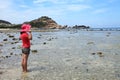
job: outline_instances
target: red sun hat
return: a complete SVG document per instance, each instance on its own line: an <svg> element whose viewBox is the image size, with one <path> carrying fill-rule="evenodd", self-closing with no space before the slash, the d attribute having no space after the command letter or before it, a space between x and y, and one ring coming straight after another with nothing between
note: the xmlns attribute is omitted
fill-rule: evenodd
<svg viewBox="0 0 120 80"><path fill-rule="evenodd" d="M23 24L21 27L21 32L29 32L31 28L31 25L29 24Z"/></svg>

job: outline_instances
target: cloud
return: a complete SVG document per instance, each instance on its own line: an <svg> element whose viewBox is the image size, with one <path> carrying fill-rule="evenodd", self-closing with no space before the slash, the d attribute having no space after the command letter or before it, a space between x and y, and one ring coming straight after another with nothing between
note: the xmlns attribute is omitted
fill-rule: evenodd
<svg viewBox="0 0 120 80"><path fill-rule="evenodd" d="M47 0L34 0L33 3L37 4L42 3L46 1L49 1Z"/></svg>
<svg viewBox="0 0 120 80"><path fill-rule="evenodd" d="M22 8L30 8L26 5L18 5Z"/></svg>
<svg viewBox="0 0 120 80"><path fill-rule="evenodd" d="M64 4L77 3L88 1L89 0L71 0L73 1L67 0L34 0L33 3L38 4L46 2L48 2L56 4Z"/></svg>
<svg viewBox="0 0 120 80"><path fill-rule="evenodd" d="M55 4L63 2L64 1L52 0L34 0L33 3L36 4L40 4L46 2L54 3Z"/></svg>
<svg viewBox="0 0 120 80"><path fill-rule="evenodd" d="M81 4L81 2L85 2L85 0L72 0L72 1L69 1L69 0L35 0L33 1L34 4L37 5L37 8L44 8L45 10L44 11L46 12L47 11L47 9L50 9L52 11L52 10L54 11L57 10L57 11L59 10L64 12L66 12L66 11L80 11L80 10L85 10L85 9L91 8L89 5L84 5L84 4ZM49 3L49 5L46 6L47 3ZM46 10L46 11L45 11Z"/></svg>
<svg viewBox="0 0 120 80"><path fill-rule="evenodd" d="M100 8L102 9L98 9L92 12L95 14L105 13L107 10L107 8Z"/></svg>
<svg viewBox="0 0 120 80"><path fill-rule="evenodd" d="M68 10L73 11L77 11L84 10L92 7L88 6L89 5L68 5Z"/></svg>

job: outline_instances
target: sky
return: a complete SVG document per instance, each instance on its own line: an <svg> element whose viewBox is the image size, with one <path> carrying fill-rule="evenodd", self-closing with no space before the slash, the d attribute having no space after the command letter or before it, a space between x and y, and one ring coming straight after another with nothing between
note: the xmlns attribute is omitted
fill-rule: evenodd
<svg viewBox="0 0 120 80"><path fill-rule="evenodd" d="M29 21L40 18L42 16L47 16L51 18L55 21L60 25L66 25L70 26L79 25L84 25L92 27L120 27L120 4L119 6L120 0L0 0L0 20L5 20L10 22L13 24L20 24L24 22Z"/></svg>

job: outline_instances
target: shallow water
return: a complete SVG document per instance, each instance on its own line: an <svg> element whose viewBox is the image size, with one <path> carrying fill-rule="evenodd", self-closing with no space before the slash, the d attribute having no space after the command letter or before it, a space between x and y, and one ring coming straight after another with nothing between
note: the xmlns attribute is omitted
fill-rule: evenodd
<svg viewBox="0 0 120 80"><path fill-rule="evenodd" d="M3 65L0 65L0 72L2 72L2 77L0 74L0 79L9 79L14 80L12 79L18 80L22 80L20 79L27 80L120 80L120 48L120 44L119 46L120 40L120 32L118 31L85 31L73 30L69 31L61 30L62 31L54 32L33 32L33 40L30 42L32 43L31 50L37 50L37 53L31 52L29 59L28 67L30 71L30 72L25 75L21 74L21 68L20 64L21 60L21 56L18 54L21 54L20 45L21 47L21 41L17 40L13 41L11 37L10 39L6 34L2 33L1 39L7 38L8 40L9 41L4 41L0 40L3 45L4 46L0 46L1 51L2 49L2 53L0 53L0 55L5 57L5 58L0 57L0 63ZM19 33L8 33L15 36L15 38L19 38ZM18 43L12 44L11 43L11 42L15 42L18 41ZM6 56L7 55L12 56L7 58L6 57ZM10 55L10 53L13 53L13 55ZM17 75L13 75L11 74L16 74ZM15 47L15 49L11 48ZM15 72L17 71L18 73Z"/></svg>

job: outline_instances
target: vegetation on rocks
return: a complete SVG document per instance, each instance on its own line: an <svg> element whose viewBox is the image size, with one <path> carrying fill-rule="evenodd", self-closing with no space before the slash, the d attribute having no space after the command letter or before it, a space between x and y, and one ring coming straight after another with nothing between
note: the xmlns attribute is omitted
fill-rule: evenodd
<svg viewBox="0 0 120 80"><path fill-rule="evenodd" d="M46 16L43 16L39 18L28 22L29 23L31 24L32 28L50 28L53 29L60 28L63 26L58 25L55 21L50 18ZM14 28L19 29L22 24L12 24L9 22L2 20L0 21L0 25L1 23L0 28Z"/></svg>
<svg viewBox="0 0 120 80"><path fill-rule="evenodd" d="M46 16L42 16L41 18L36 19L29 22L33 27L38 28L59 28L62 27L55 22L55 21L50 18Z"/></svg>
<svg viewBox="0 0 120 80"><path fill-rule="evenodd" d="M13 25L9 22L4 20L0 20L0 28L4 28L11 27Z"/></svg>

